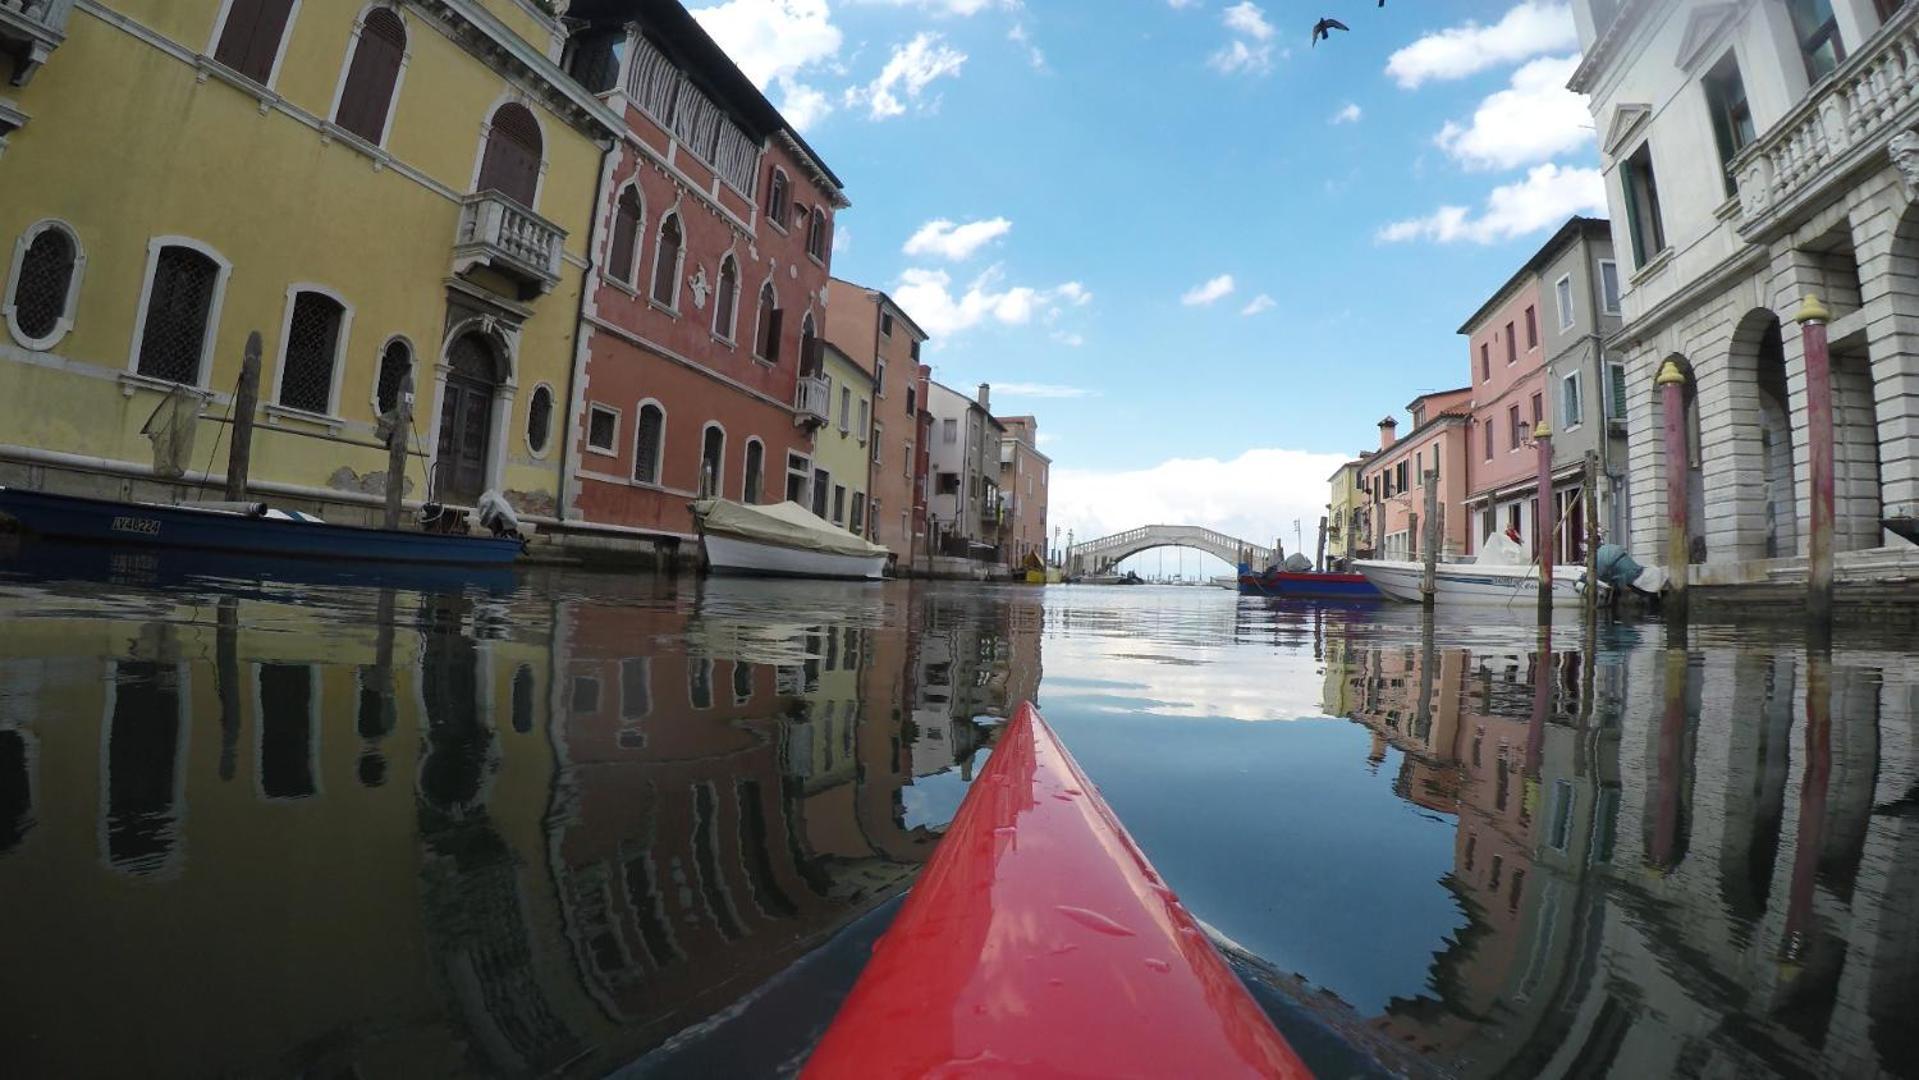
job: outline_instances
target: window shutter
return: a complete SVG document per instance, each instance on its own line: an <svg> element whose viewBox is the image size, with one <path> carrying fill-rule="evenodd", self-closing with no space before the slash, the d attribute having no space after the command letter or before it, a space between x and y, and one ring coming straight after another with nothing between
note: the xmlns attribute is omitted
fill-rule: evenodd
<svg viewBox="0 0 1919 1080"><path fill-rule="evenodd" d="M480 191L497 190L530 210L533 205L538 182L542 150L542 141L537 122L529 109L516 103L508 103L496 111L489 129L478 187Z"/></svg>
<svg viewBox="0 0 1919 1080"><path fill-rule="evenodd" d="M611 276L631 284L634 275L635 253L640 222L640 209L634 188L628 187L623 190L617 203L608 259L608 271Z"/></svg>
<svg viewBox="0 0 1919 1080"><path fill-rule="evenodd" d="M234 0L215 53L215 59L256 82L265 84L271 76L273 64L290 17L293 0Z"/></svg>
<svg viewBox="0 0 1919 1080"><path fill-rule="evenodd" d="M774 308L770 314L767 349L764 353L765 358L776 363L780 360L780 341L782 333L783 313L780 309Z"/></svg>
<svg viewBox="0 0 1919 1080"><path fill-rule="evenodd" d="M350 67L335 121L339 126L371 143L379 143L385 127L405 50L405 29L398 16L388 9L378 8L369 12L363 24Z"/></svg>

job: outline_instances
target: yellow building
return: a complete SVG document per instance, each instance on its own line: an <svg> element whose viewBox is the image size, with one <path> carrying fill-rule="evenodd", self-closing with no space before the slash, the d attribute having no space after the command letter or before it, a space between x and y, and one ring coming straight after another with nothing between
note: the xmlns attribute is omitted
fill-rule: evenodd
<svg viewBox="0 0 1919 1080"><path fill-rule="evenodd" d="M1344 463L1329 477L1330 499L1328 506L1326 556L1330 565L1332 561L1364 556L1370 549L1369 535L1365 518L1365 502L1358 485L1360 470L1371 454L1365 452L1358 459Z"/></svg>
<svg viewBox="0 0 1919 1080"><path fill-rule="evenodd" d="M250 333L264 341L250 482L276 499L348 522L375 517L387 476L376 423L410 373L416 387L408 494L465 506L492 487L537 521L561 503L581 290L591 244L591 207L618 118L561 72L564 26L528 0L55 0L24 16L0 3L0 42L16 59L12 87L0 87L0 261L0 413L0 482L79 493L168 499L224 478L234 392ZM193 448L162 457L142 430L180 410ZM198 409L157 411L175 387L186 387Z"/></svg>
<svg viewBox="0 0 1919 1080"><path fill-rule="evenodd" d="M813 504L814 513L859 535L869 535L870 524L867 513L869 472L873 451L870 440L873 396L872 377L841 350L829 343L823 343L823 371L828 381L829 419L815 434Z"/></svg>

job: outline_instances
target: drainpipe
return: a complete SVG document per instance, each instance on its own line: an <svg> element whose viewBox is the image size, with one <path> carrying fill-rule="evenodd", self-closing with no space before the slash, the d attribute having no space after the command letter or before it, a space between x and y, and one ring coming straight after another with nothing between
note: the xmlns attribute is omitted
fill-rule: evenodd
<svg viewBox="0 0 1919 1080"><path fill-rule="evenodd" d="M620 138L616 135L603 146L600 174L596 184L587 255L588 268L582 272L582 289L577 312L573 342L575 355L567 380L568 411L565 424L567 434L563 441L561 484L555 512L555 519L563 524L567 521L569 505L578 466L575 429L581 415L583 402L576 398L582 389L583 370L588 352L586 315L590 298L600 278L601 267L596 258L604 238L602 205L609 178L615 163L615 152L620 145Z"/></svg>

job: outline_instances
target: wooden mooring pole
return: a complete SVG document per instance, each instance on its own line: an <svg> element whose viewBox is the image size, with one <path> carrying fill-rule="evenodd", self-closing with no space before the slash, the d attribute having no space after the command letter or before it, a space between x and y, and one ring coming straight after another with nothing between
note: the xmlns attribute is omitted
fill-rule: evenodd
<svg viewBox="0 0 1919 1080"><path fill-rule="evenodd" d="M1689 536L1689 470L1685 418L1684 390L1685 376L1675 361L1668 359L1662 366L1655 380L1662 398L1667 514L1667 542L1666 565L1668 579L1664 610L1669 630L1683 634L1689 618L1688 597L1690 545Z"/></svg>
<svg viewBox="0 0 1919 1080"><path fill-rule="evenodd" d="M233 425L226 477L225 499L236 502L246 500L251 444L257 404L263 342L260 332L252 331L246 341L240 377L235 391Z"/></svg>
<svg viewBox="0 0 1919 1080"><path fill-rule="evenodd" d="M1538 622L1543 625L1551 624L1553 600L1553 572L1556 559L1555 511L1552 478L1552 432L1542 417L1537 422L1533 433L1537 458L1537 506L1535 547L1540 566L1540 584L1537 609Z"/></svg>
<svg viewBox="0 0 1919 1080"><path fill-rule="evenodd" d="M389 457L385 488L383 527L390 530L398 529L403 505L407 460L410 442L413 385L411 373L407 372L397 390L395 403L390 417L391 426L387 438Z"/></svg>
<svg viewBox="0 0 1919 1080"><path fill-rule="evenodd" d="M1808 294L1794 318L1800 324L1804 349L1807 402L1807 434L1811 475L1810 537L1808 547L1808 617L1815 644L1829 641L1832 626L1835 505L1834 429L1831 369L1827 330L1830 314L1814 294Z"/></svg>
<svg viewBox="0 0 1919 1080"><path fill-rule="evenodd" d="M1328 532L1328 517L1323 515L1319 518L1318 536L1315 563L1315 570L1322 572L1326 569L1325 556Z"/></svg>
<svg viewBox="0 0 1919 1080"><path fill-rule="evenodd" d="M1436 572L1439 544L1437 475L1434 471L1427 470L1422 477L1424 493L1422 602L1428 609L1433 606L1436 594Z"/></svg>
<svg viewBox="0 0 1919 1080"><path fill-rule="evenodd" d="M1585 571L1587 586L1585 597L1585 615L1589 623L1596 620L1600 588L1597 551L1601 541L1601 531L1599 527L1597 494L1599 475L1596 452L1588 450L1584 457L1582 492L1585 533L1584 539Z"/></svg>

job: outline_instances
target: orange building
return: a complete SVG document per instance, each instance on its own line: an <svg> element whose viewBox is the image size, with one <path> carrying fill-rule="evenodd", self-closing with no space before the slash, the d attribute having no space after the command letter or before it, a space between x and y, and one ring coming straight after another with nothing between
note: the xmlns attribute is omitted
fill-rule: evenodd
<svg viewBox="0 0 1919 1080"><path fill-rule="evenodd" d="M1468 481L1466 436L1472 395L1470 387L1421 395L1407 405L1414 429L1403 439L1396 437L1398 422L1390 415L1380 422L1380 449L1360 467L1359 486L1371 510L1372 538L1375 557L1386 559L1417 559L1423 556L1426 473L1436 473L1438 515L1442 557L1462 554L1469 550L1465 517L1462 512Z"/></svg>
<svg viewBox="0 0 1919 1080"><path fill-rule="evenodd" d="M924 532L924 497L919 494L924 444L919 432L930 371L920 364L921 347L929 335L885 292L835 278L828 285L824 338L874 378L870 471L866 488L871 505L868 517L870 539L889 548L897 564L910 566L915 554L915 536Z"/></svg>

